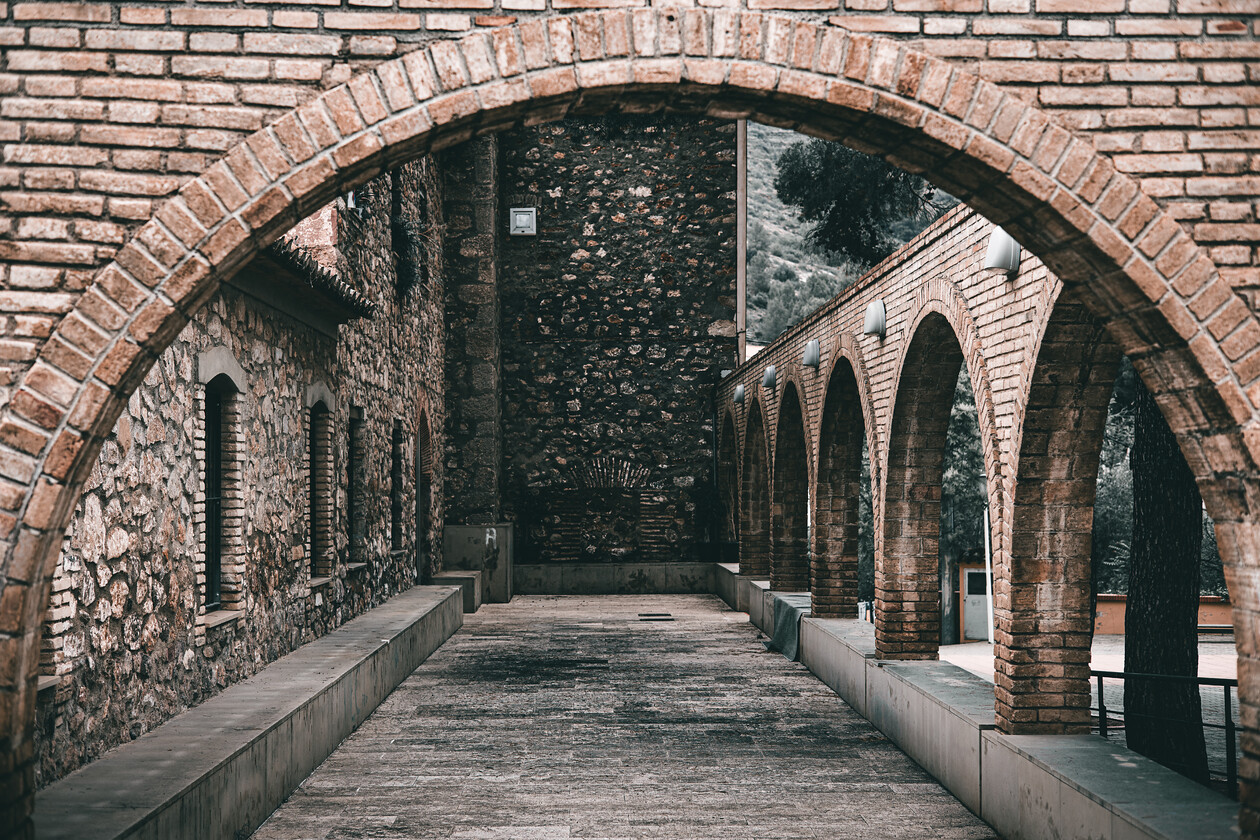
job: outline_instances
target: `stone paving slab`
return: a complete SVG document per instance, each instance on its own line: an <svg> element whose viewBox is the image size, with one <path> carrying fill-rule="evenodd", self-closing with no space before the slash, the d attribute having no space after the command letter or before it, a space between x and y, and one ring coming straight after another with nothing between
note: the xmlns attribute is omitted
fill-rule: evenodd
<svg viewBox="0 0 1260 840"><path fill-rule="evenodd" d="M743 616L711 596L527 596L486 606L388 698L253 836L261 840L368 837L538 840L640 838L712 838L719 840L821 838L995 838L996 834L802 666L767 650ZM638 613L670 613L674 621L641 621Z"/></svg>

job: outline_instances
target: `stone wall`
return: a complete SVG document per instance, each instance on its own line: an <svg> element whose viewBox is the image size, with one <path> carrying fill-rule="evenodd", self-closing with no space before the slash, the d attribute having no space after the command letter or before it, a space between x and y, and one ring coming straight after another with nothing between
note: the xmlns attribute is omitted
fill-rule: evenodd
<svg viewBox="0 0 1260 840"><path fill-rule="evenodd" d="M417 576L416 528L417 425L423 422L439 435L444 421L440 197L431 163L423 159L375 180L355 194L356 212L341 198L289 240L310 246L375 308L327 335L274 295L277 262L254 263L220 291L161 356L115 425L87 484L61 553L45 632L36 739L38 784L48 784L115 745L137 736L414 583ZM242 580L240 600L208 614L202 604L204 377L199 375L197 355L215 347L239 364L242 392L232 399L239 416ZM333 510L331 575L312 581L309 555L309 404L320 395L330 395ZM351 413L362 420L356 507L364 525L352 553L349 522L348 424ZM391 551L391 441L398 420L403 434L401 547ZM437 555L442 523L440 461L433 458L430 506L423 563ZM313 230L324 241L307 241Z"/></svg>
<svg viewBox="0 0 1260 840"><path fill-rule="evenodd" d="M500 266L504 500L505 516L517 523L516 563L694 560L713 528L713 424L709 388L735 361L735 132L733 123L637 117L563 122L501 134L503 207L537 206L538 235L503 237Z"/></svg>

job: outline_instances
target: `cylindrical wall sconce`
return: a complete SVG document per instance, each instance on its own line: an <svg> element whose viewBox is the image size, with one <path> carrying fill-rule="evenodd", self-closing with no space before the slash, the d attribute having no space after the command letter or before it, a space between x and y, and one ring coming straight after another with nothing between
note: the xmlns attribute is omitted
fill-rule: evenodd
<svg viewBox="0 0 1260 840"><path fill-rule="evenodd" d="M762 382L762 386L767 389L773 390L776 386L776 371L774 365L770 365L765 368Z"/></svg>
<svg viewBox="0 0 1260 840"><path fill-rule="evenodd" d="M732 400L734 404L741 405L745 402L745 389L744 385L740 384L735 386L734 392Z"/></svg>
<svg viewBox="0 0 1260 840"><path fill-rule="evenodd" d="M1000 227L994 227L990 237L984 265L985 272L1005 274L1010 280L1018 275L1022 254L1020 245Z"/></svg>
<svg viewBox="0 0 1260 840"><path fill-rule="evenodd" d="M864 334L877 336L882 339L885 335L886 329L886 308L881 298L871 302L866 309L864 323Z"/></svg>
<svg viewBox="0 0 1260 840"><path fill-rule="evenodd" d="M808 342L804 350L802 362L803 366L817 369L820 365L820 342L815 339Z"/></svg>

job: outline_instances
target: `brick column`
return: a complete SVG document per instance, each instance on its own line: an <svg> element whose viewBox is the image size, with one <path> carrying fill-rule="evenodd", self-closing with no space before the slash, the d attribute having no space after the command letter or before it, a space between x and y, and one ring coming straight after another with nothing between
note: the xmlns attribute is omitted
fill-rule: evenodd
<svg viewBox="0 0 1260 840"><path fill-rule="evenodd" d="M1249 840L1260 837L1260 568L1260 531L1255 524L1219 521L1215 522L1217 538L1225 564L1225 574L1232 605L1237 654L1239 718L1242 724L1241 753L1239 757L1240 800L1240 825L1242 837ZM1257 490L1253 484L1249 496L1255 499Z"/></svg>
<svg viewBox="0 0 1260 840"><path fill-rule="evenodd" d="M440 163L444 178L444 212L447 226L445 241L447 354L446 375L448 385L445 488L446 524L490 525L501 520L502 430L500 388L500 309L498 281L498 232L501 221L498 202L498 142L493 136L466 142L443 153Z"/></svg>
<svg viewBox="0 0 1260 840"><path fill-rule="evenodd" d="M1119 362L1119 353L1102 328L1081 304L1069 299L1058 301L1040 346L1025 412L1013 502L1010 560L999 567L995 583L995 709L998 728L1009 733L1088 733L1091 691L1089 681L1092 634L1090 602L1092 527L1098 465L1109 403Z"/></svg>

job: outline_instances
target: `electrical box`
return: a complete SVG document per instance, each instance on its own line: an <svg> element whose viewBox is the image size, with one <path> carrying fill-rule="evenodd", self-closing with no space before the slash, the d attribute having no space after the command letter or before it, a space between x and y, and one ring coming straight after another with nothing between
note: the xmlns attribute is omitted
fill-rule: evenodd
<svg viewBox="0 0 1260 840"><path fill-rule="evenodd" d="M537 232L537 207L514 207L509 210L509 234L513 236L534 236Z"/></svg>

